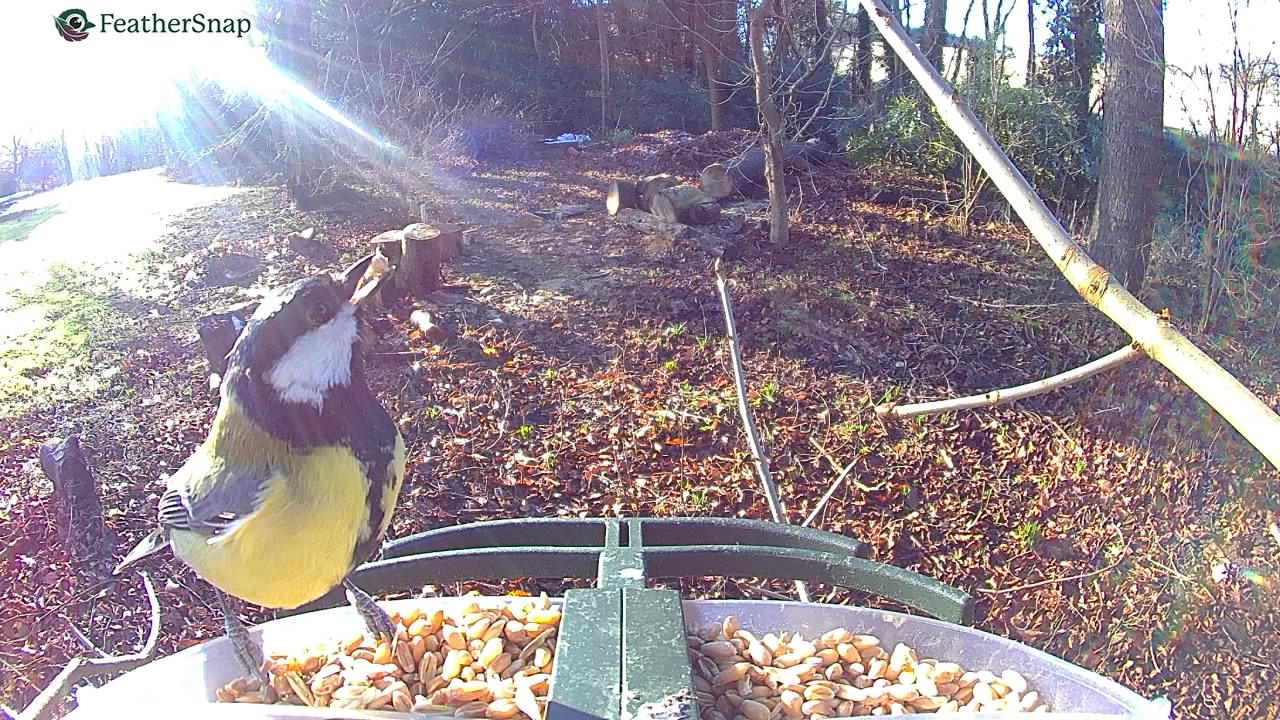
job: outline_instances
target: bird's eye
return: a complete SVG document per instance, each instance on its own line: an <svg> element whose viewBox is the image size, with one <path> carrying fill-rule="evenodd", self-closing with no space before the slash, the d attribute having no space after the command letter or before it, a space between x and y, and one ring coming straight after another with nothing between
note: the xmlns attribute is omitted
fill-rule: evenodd
<svg viewBox="0 0 1280 720"><path fill-rule="evenodd" d="M308 321L313 327L317 327L327 322L332 317L332 312L329 306L323 302L318 302L308 307L307 316Z"/></svg>

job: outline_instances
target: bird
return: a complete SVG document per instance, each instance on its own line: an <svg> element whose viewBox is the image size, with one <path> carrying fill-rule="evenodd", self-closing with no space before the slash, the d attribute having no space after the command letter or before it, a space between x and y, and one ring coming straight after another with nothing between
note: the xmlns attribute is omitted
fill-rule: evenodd
<svg viewBox="0 0 1280 720"><path fill-rule="evenodd" d="M166 547L215 589L235 656L249 676L261 678L262 656L243 625L227 608L225 593L266 608L293 609L321 597L340 585L374 636L396 637L390 616L348 578L353 570L377 554L390 523L405 475L407 450L397 425L366 384L358 313L390 273L385 258L376 254L362 258L340 273L322 272L293 282L261 301L228 354L218 409L205 440L167 481L157 512L157 527L128 552L114 570L114 575Z"/></svg>

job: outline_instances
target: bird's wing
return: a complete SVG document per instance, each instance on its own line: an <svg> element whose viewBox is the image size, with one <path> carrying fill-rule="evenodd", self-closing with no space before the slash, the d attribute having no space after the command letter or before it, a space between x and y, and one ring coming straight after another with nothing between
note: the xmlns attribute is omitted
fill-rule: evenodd
<svg viewBox="0 0 1280 720"><path fill-rule="evenodd" d="M226 532L257 510L263 488L272 474L267 468L228 467L218 463L193 473L194 482L172 483L160 499L157 519L162 527L191 531L210 536L215 536Z"/></svg>

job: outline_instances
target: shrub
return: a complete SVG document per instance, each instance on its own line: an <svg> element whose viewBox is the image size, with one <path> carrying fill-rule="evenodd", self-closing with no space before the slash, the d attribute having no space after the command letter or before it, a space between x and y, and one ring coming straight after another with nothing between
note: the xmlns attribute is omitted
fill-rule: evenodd
<svg viewBox="0 0 1280 720"><path fill-rule="evenodd" d="M967 82L958 88L1007 155L1052 208L1060 212L1078 212L1090 199L1097 172L1094 157L1096 134L1085 142L1078 141L1073 117L1067 107L1038 87L1011 87L1004 81L997 83ZM840 133L843 146L852 160L866 164L889 162L946 179L949 189L958 191L956 209L967 215L977 204L993 200L989 181L960 141L931 110L921 112L921 100L913 95L893 98L882 116L872 121L846 122Z"/></svg>

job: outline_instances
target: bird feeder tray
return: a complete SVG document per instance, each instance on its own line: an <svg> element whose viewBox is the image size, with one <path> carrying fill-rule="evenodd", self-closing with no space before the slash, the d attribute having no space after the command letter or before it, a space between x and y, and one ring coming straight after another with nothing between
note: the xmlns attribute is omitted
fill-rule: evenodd
<svg viewBox="0 0 1280 720"><path fill-rule="evenodd" d="M498 520L438 529L387 543L381 559L358 568L351 579L374 595L420 588L425 584L491 578L595 578L595 587L568 590L554 601L563 609L545 720L698 720L686 631L734 614L744 627L760 634L785 630L813 637L837 626L878 636L887 644L906 643L921 653L973 667L1015 668L1054 705L1051 717L1076 720L1165 720L1171 716L1167 700L1149 701L1115 682L1020 643L971 628L974 601L966 593L916 573L867 559L868 546L848 537L807 528L740 519L710 518L549 519ZM412 713L213 702L215 691L240 674L226 638L219 638L155 661L87 693L81 692L73 720L136 716L140 709L160 707L212 717L278 718L410 718ZM867 591L932 616L925 617L862 607L783 601L682 599L677 591L650 587L653 578L739 576L795 579ZM337 591L282 618L249 630L266 649L300 647L320 639L358 632L362 623ZM388 611L467 601L475 597L385 601ZM977 713L972 718L1006 717L1006 713Z"/></svg>

